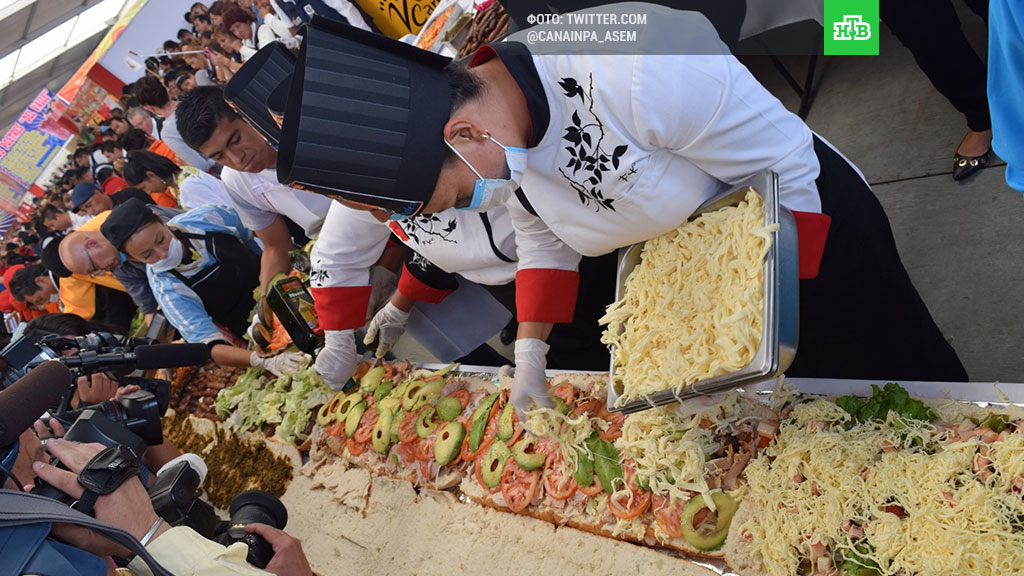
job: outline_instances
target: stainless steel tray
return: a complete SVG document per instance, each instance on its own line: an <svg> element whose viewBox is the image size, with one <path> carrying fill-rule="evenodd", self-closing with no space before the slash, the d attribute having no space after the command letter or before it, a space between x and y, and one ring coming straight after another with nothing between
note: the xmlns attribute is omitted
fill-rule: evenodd
<svg viewBox="0 0 1024 576"><path fill-rule="evenodd" d="M779 204L778 177L774 172L768 171L755 175L737 187L712 198L695 211L690 221L704 213L739 204L751 188L763 198L764 223L767 227L778 223L779 228L772 233L772 245L764 262L763 331L759 347L750 363L739 371L696 382L682 390L677 385L616 407L615 404L622 392L621 384L609 386L607 403L609 410L631 413L662 405L683 401L688 398L718 393L741 387L748 383L775 377L789 367L796 353L798 336L799 308L798 245L795 219L790 211ZM627 277L640 262L642 243L619 250L619 261L615 300L622 298ZM609 381L614 382L616 347L612 347Z"/></svg>

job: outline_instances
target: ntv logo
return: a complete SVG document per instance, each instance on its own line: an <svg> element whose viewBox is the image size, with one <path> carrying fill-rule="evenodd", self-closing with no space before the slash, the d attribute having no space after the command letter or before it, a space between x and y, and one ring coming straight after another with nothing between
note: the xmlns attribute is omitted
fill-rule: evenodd
<svg viewBox="0 0 1024 576"><path fill-rule="evenodd" d="M861 16L857 15L844 15L842 21L833 23L834 33L833 40L867 40L871 38L871 28L870 23L864 22Z"/></svg>

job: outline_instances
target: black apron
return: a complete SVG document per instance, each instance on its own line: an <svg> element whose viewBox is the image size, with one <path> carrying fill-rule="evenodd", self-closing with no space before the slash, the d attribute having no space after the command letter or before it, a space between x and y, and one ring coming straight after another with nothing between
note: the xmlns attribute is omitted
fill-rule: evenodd
<svg viewBox="0 0 1024 576"><path fill-rule="evenodd" d="M202 240L215 261L190 277L186 277L175 269L170 272L196 293L202 301L206 310L215 322L227 328L240 338L244 336L248 327L250 314L255 305L252 290L260 284L260 255L252 251L233 235L222 233L195 234L171 229L186 248L191 246L189 240ZM185 250L184 258L188 258L190 250Z"/></svg>
<svg viewBox="0 0 1024 576"><path fill-rule="evenodd" d="M817 278L800 280L799 344L796 357L787 372L787 376L884 380L967 381L968 376L955 351L940 330L914 286L900 258L889 222L883 208L869 187L846 160L815 136L814 147L821 169L816 182L824 213L832 217Z"/></svg>

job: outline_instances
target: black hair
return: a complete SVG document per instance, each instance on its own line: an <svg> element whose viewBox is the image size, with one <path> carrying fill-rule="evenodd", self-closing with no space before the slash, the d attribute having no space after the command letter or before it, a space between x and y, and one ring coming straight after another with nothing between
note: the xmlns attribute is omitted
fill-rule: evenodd
<svg viewBox="0 0 1024 576"><path fill-rule="evenodd" d="M112 140L107 140L101 144L100 150L104 153L111 153L115 151L118 146L116 142Z"/></svg>
<svg viewBox="0 0 1024 576"><path fill-rule="evenodd" d="M88 175L91 174L91 167L81 167L83 168L78 168L75 172L76 177L78 178L80 182Z"/></svg>
<svg viewBox="0 0 1024 576"><path fill-rule="evenodd" d="M180 43L180 41L187 35L192 34L194 33L190 30L182 28L177 33L177 37Z"/></svg>
<svg viewBox="0 0 1024 576"><path fill-rule="evenodd" d="M55 217L64 211L60 210L55 206L50 203L41 210L40 215L41 221L45 222L47 220Z"/></svg>
<svg viewBox="0 0 1024 576"><path fill-rule="evenodd" d="M177 50L179 46L179 43L172 40L168 40L163 43L163 49L166 51L172 52Z"/></svg>
<svg viewBox="0 0 1024 576"><path fill-rule="evenodd" d="M140 150L145 149L149 147L149 135L137 128L131 128L118 138L117 145L125 151Z"/></svg>
<svg viewBox="0 0 1024 576"><path fill-rule="evenodd" d="M78 148L74 153L73 157L76 159L83 154L87 155L89 154L89 150L88 149L83 147L84 148Z"/></svg>
<svg viewBox="0 0 1024 576"><path fill-rule="evenodd" d="M147 70L154 72L159 69L159 65L160 63L159 59L153 56L145 58L145 66Z"/></svg>
<svg viewBox="0 0 1024 576"><path fill-rule="evenodd" d="M162 179L174 178L182 170L179 166L164 156L145 150L136 150L128 153L123 176L127 183L131 186L136 186L146 179L147 172L152 172Z"/></svg>
<svg viewBox="0 0 1024 576"><path fill-rule="evenodd" d="M144 76L135 82L134 94L142 105L154 106L160 108L166 107L169 101L169 97L166 89L158 78L151 76Z"/></svg>
<svg viewBox="0 0 1024 576"><path fill-rule="evenodd" d="M453 60L443 69L449 85L450 97L449 118L453 115L459 108L480 96L484 88L482 83L468 68L465 63ZM451 149L446 146L446 162L458 159Z"/></svg>
<svg viewBox="0 0 1024 576"><path fill-rule="evenodd" d="M39 289L38 285L35 283L35 279L48 274L46 267L41 264L36 263L27 265L23 268L17 271L12 277L8 288L15 299L19 301L24 301L28 297L36 293Z"/></svg>
<svg viewBox="0 0 1024 576"><path fill-rule="evenodd" d="M202 86L194 89L183 96L177 106L175 115L178 129L181 136L185 143L193 149L197 150L210 139L217 126L222 119L233 120L241 116L224 100L223 88L216 86Z"/></svg>
<svg viewBox="0 0 1024 576"><path fill-rule="evenodd" d="M107 165L109 166L104 166L98 170L95 176L96 182L101 184L109 178L114 175L114 167Z"/></svg>
<svg viewBox="0 0 1024 576"><path fill-rule="evenodd" d="M68 336L85 336L93 332L105 332L112 333L117 332L117 328L99 322L87 320L75 314L67 313L52 313L36 317L27 323L24 335L29 341L38 344L44 337L52 335L63 337Z"/></svg>
<svg viewBox="0 0 1024 576"><path fill-rule="evenodd" d="M208 24L213 24L208 14L200 14L193 17L192 24L195 25L196 21L202 20Z"/></svg>

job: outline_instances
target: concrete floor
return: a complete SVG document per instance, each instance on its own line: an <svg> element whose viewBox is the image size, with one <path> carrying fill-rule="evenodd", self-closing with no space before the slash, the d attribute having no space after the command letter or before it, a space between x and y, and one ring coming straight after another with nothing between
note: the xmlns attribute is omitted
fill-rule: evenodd
<svg viewBox="0 0 1024 576"><path fill-rule="evenodd" d="M862 170L887 211L903 261L938 325L958 352L972 380L1024 382L1024 297L1021 293L1024 278L1024 205L1021 194L1005 185L1003 162L996 162L965 183L954 183L950 177L953 153L966 131L966 122L931 85L908 52L883 27L878 57L827 57L819 59L818 90L806 123L827 139ZM800 101L767 59L751 58L743 62L791 110L796 111ZM985 45L985 24L960 4L965 33L981 53ZM395 349L398 356L424 360L431 358L408 337ZM808 57L784 58L797 78L804 78Z"/></svg>

